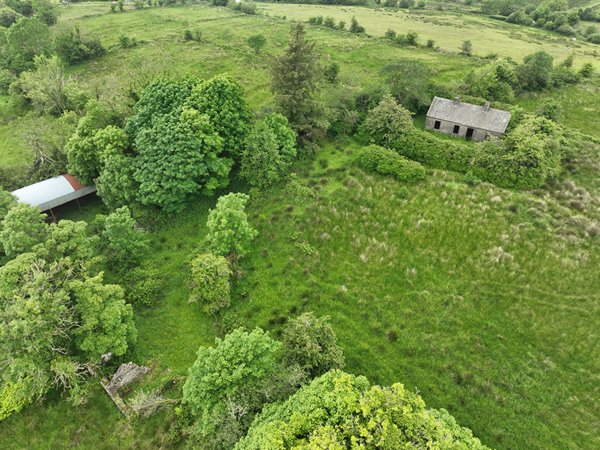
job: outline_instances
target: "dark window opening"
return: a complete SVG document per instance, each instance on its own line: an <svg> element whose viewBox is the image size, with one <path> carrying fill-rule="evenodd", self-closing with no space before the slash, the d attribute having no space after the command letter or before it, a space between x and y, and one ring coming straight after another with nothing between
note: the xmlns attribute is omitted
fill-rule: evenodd
<svg viewBox="0 0 600 450"><path fill-rule="evenodd" d="M474 129L472 128L468 128L466 133L466 137L467 139L471 139L473 135L474 131Z"/></svg>
<svg viewBox="0 0 600 450"><path fill-rule="evenodd" d="M441 125L441 122L436 120L434 124L434 129L439 130Z"/></svg>
<svg viewBox="0 0 600 450"><path fill-rule="evenodd" d="M453 132L454 134L458 134L460 130L460 126L458 125L454 125Z"/></svg>

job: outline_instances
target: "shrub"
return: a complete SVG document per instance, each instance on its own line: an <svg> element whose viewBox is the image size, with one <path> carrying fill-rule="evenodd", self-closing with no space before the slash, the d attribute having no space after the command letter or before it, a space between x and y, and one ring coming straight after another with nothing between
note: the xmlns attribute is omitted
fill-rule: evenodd
<svg viewBox="0 0 600 450"><path fill-rule="evenodd" d="M518 66L516 72L520 88L526 91L539 91L544 89L549 86L552 79L553 57L545 52L541 51L525 56L522 64Z"/></svg>
<svg viewBox="0 0 600 450"><path fill-rule="evenodd" d="M395 141L393 148L399 152L403 156L431 167L465 172L469 170L471 161L475 154L473 147L459 142L452 142L447 140L443 140L430 133L412 128L410 132L404 134Z"/></svg>
<svg viewBox="0 0 600 450"><path fill-rule="evenodd" d="M0 94L6 94L9 92L9 88L11 84L15 81L15 78L8 69L0 69Z"/></svg>
<svg viewBox="0 0 600 450"><path fill-rule="evenodd" d="M350 26L349 31L356 34L365 33L365 28L359 24L356 18L357 17L352 17Z"/></svg>
<svg viewBox="0 0 600 450"><path fill-rule="evenodd" d="M587 63L582 66L582 67L579 72L582 78L591 78L594 73L594 67L591 63Z"/></svg>
<svg viewBox="0 0 600 450"><path fill-rule="evenodd" d="M562 116L562 107L560 103L555 100L550 99L546 100L537 108L536 113L538 115L554 121L558 121Z"/></svg>
<svg viewBox="0 0 600 450"><path fill-rule="evenodd" d="M461 47L461 53L464 55L468 56L472 56L473 52L473 46L471 41L469 40L464 40Z"/></svg>
<svg viewBox="0 0 600 450"><path fill-rule="evenodd" d="M229 263L224 257L207 253L196 256L190 263L190 271L189 286L190 290L189 303L200 303L204 312L211 314L215 314L226 308L230 305L230 278L232 274Z"/></svg>
<svg viewBox="0 0 600 450"><path fill-rule="evenodd" d="M63 58L67 63L72 64L78 63L92 58L106 55L106 50L102 45L99 39L95 38L86 38L82 36L79 27L62 30L55 38L55 46L57 54Z"/></svg>
<svg viewBox="0 0 600 450"><path fill-rule="evenodd" d="M322 375L332 369L340 369L344 367L344 357L342 349L338 346L336 336L329 322L329 317L316 317L313 313L309 312L287 322L282 331L282 336L284 360L288 365L298 365L312 378Z"/></svg>
<svg viewBox="0 0 600 450"><path fill-rule="evenodd" d="M191 41L200 42L202 34L201 31L197 30L191 31L193 30L186 29L183 35L183 39L186 41Z"/></svg>
<svg viewBox="0 0 600 450"><path fill-rule="evenodd" d="M587 38L588 42L595 44L600 44L600 33L596 33L589 35Z"/></svg>
<svg viewBox="0 0 600 450"><path fill-rule="evenodd" d="M385 38L392 40L395 40L397 35L396 31L392 30L393 29L388 29L385 33Z"/></svg>
<svg viewBox="0 0 600 450"><path fill-rule="evenodd" d="M257 5L255 2L247 1L242 1L240 4L240 11L245 14L253 15L257 14Z"/></svg>
<svg viewBox="0 0 600 450"><path fill-rule="evenodd" d="M386 94L376 107L373 108L368 112L365 120L361 127L362 134L369 137L370 142L387 147L392 147L399 137L409 131L413 128L413 123L411 113L401 105L400 106L391 95Z"/></svg>
<svg viewBox="0 0 600 450"><path fill-rule="evenodd" d="M429 48L434 48L435 46L435 41L430 39L428 41L427 39L426 47Z"/></svg>
<svg viewBox="0 0 600 450"><path fill-rule="evenodd" d="M323 23L323 17L321 16L317 16L313 17L310 17L307 22L312 25L322 25Z"/></svg>
<svg viewBox="0 0 600 450"><path fill-rule="evenodd" d="M333 17L326 17L325 19L324 17L323 25L326 27L331 28L335 28L335 21Z"/></svg>
<svg viewBox="0 0 600 450"><path fill-rule="evenodd" d="M356 156L356 162L362 167L367 170L379 173L383 175L391 175L401 181L413 182L425 178L425 171L422 165L416 161L412 161L400 155L395 151L375 145L370 145L359 150Z"/></svg>
<svg viewBox="0 0 600 450"><path fill-rule="evenodd" d="M344 21L339 21L338 26L337 24L337 29L342 31L345 30L346 24L346 22Z"/></svg>
<svg viewBox="0 0 600 450"><path fill-rule="evenodd" d="M137 39L133 36L129 36L123 33L122 32L119 36L119 42L121 47L125 49L137 47L138 43Z"/></svg>
<svg viewBox="0 0 600 450"><path fill-rule="evenodd" d="M330 64L325 68L324 73L324 77L326 81L332 84L336 84L338 81L338 77L340 69L340 65L334 62Z"/></svg>
<svg viewBox="0 0 600 450"><path fill-rule="evenodd" d="M114 264L118 270L124 270L137 264L148 251L147 235L138 227L127 205L117 209L106 217L102 233L103 245L110 262Z"/></svg>
<svg viewBox="0 0 600 450"><path fill-rule="evenodd" d="M6 8L2 8L0 11L0 27L8 28L16 22L20 18L19 14L11 9Z"/></svg>
<svg viewBox="0 0 600 450"><path fill-rule="evenodd" d="M265 36L262 34L258 34L251 36L247 39L247 43L249 47L250 47L254 50L256 54L259 54L264 46L265 46L267 41Z"/></svg>
<svg viewBox="0 0 600 450"><path fill-rule="evenodd" d="M150 307L156 304L161 298L164 287L164 274L157 269L149 267L137 267L127 273L127 278L123 284L126 290L126 298L127 302L137 307Z"/></svg>
<svg viewBox="0 0 600 450"><path fill-rule="evenodd" d="M205 240L208 250L218 255L227 256L234 258L240 257L245 255L249 249L250 244L258 233L249 223L247 217L245 210L246 203L250 199L248 195L240 193L230 193L219 198L216 207L209 212L207 223L207 232Z"/></svg>

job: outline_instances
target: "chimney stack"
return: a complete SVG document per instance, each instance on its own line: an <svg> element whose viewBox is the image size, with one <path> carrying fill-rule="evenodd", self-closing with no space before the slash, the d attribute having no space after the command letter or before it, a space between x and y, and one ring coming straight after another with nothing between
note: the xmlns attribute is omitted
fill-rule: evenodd
<svg viewBox="0 0 600 450"><path fill-rule="evenodd" d="M485 112L489 111L490 107L490 102L488 101L486 101L483 107L483 109Z"/></svg>
<svg viewBox="0 0 600 450"><path fill-rule="evenodd" d="M453 102L455 105L459 105L460 103L460 96L456 96L453 101Z"/></svg>

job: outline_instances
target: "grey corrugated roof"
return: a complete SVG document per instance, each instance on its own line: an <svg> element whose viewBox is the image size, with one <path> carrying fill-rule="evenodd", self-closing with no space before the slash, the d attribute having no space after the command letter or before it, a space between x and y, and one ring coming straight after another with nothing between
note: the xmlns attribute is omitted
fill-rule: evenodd
<svg viewBox="0 0 600 450"><path fill-rule="evenodd" d="M484 107L443 98L435 96L427 114L428 117L447 121L466 126L504 134L511 117L511 113L506 111L490 108L486 111Z"/></svg>

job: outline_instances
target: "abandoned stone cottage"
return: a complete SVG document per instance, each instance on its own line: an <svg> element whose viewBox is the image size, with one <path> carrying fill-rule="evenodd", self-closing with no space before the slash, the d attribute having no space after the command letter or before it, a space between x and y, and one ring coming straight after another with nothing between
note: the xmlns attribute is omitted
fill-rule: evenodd
<svg viewBox="0 0 600 450"><path fill-rule="evenodd" d="M488 135L499 136L503 136L511 117L511 113L507 111L491 108L488 101L484 106L480 106L461 102L459 98L451 100L435 96L426 116L426 128L443 133L477 141L483 141Z"/></svg>

